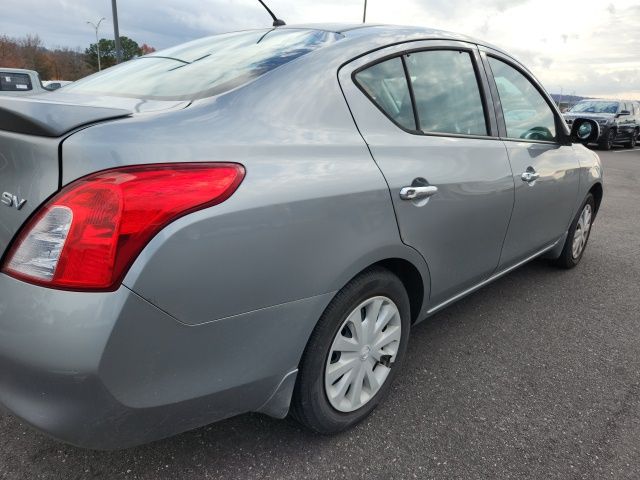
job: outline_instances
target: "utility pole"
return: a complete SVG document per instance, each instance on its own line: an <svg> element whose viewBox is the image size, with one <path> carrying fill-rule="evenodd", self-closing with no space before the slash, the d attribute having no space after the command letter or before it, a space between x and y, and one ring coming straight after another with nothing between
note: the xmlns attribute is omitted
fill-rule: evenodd
<svg viewBox="0 0 640 480"><path fill-rule="evenodd" d="M116 0L112 0L112 14L113 18L114 32L116 52L116 60L119 64L122 60L122 51L120 39L119 28L118 24L117 7Z"/></svg>
<svg viewBox="0 0 640 480"><path fill-rule="evenodd" d="M96 42L97 52L98 66L98 70L101 71L101 60L100 55L99 36L98 31L101 23L105 20L106 20L103 16L98 22L97 24L92 23L94 22L87 21L86 23L92 26L95 30Z"/></svg>
<svg viewBox="0 0 640 480"><path fill-rule="evenodd" d="M367 4L367 0L364 0L364 7L363 20L363 24L366 23Z"/></svg>
<svg viewBox="0 0 640 480"><path fill-rule="evenodd" d="M563 98L563 88L561 85L560 94L560 98L558 103L558 107L561 108L561 106Z"/></svg>

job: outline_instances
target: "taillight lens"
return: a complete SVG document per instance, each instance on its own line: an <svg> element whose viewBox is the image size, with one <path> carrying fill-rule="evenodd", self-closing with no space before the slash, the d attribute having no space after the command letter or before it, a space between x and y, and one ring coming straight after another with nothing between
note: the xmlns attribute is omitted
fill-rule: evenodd
<svg viewBox="0 0 640 480"><path fill-rule="evenodd" d="M221 203L235 191L243 179L245 172L241 165L229 163L187 163L126 167L96 173L73 182L62 190L43 206L23 229L7 256L2 268L3 272L28 282L59 289L107 291L116 289L133 261L154 235L171 222L187 214Z"/></svg>

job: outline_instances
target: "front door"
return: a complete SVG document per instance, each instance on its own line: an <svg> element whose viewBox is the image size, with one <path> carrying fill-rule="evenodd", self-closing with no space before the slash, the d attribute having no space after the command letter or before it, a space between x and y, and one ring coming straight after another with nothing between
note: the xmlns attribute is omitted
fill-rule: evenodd
<svg viewBox="0 0 640 480"><path fill-rule="evenodd" d="M513 179L505 145L497 136L496 121L486 102L488 86L482 72L477 47L463 42L423 41L388 48L361 58L342 68L339 75L340 82L358 127L388 183L403 242L417 249L427 261L431 277L431 308L490 276L497 267L513 204Z"/></svg>
<svg viewBox="0 0 640 480"><path fill-rule="evenodd" d="M502 114L499 123L512 167L515 187L515 199L513 212L500 263L500 268L506 268L548 247L557 241L561 241L571 222L573 216L579 188L579 163L571 145L564 145L559 142L561 125L559 115L533 80L515 64L497 53L488 53L485 58L495 81L494 86L497 90L498 107Z"/></svg>

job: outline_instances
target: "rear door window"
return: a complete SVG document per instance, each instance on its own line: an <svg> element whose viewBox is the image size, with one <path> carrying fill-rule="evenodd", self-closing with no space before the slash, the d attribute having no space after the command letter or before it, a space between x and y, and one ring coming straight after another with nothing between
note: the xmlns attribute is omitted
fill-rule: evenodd
<svg viewBox="0 0 640 480"><path fill-rule="evenodd" d="M32 90L32 85L31 80L28 74L8 72L0 72L0 91L28 91Z"/></svg>
<svg viewBox="0 0 640 480"><path fill-rule="evenodd" d="M446 50L430 50L408 54L405 58L414 94L420 130L426 133L442 133L487 136L488 132L486 120L478 82L470 53L466 51Z"/></svg>
<svg viewBox="0 0 640 480"><path fill-rule="evenodd" d="M401 57L395 57L367 68L356 73L355 78L356 82L373 103L398 125L406 129L415 130L416 126L412 103L409 89Z"/></svg>
<svg viewBox="0 0 640 480"><path fill-rule="evenodd" d="M520 72L506 63L490 56L489 61L497 87L505 121L508 138L515 139L531 140L554 141L556 137L555 115L547 102L531 81Z"/></svg>

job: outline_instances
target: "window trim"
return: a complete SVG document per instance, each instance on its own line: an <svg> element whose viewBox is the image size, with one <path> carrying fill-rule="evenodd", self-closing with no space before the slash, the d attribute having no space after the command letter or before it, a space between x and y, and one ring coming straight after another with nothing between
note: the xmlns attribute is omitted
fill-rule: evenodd
<svg viewBox="0 0 640 480"><path fill-rule="evenodd" d="M350 75L353 83L365 96L383 115L404 132L418 136L447 137L490 140L500 139L498 130L494 130L491 120L490 105L494 105L493 101L489 101L485 90L486 86L483 82L483 75L479 68L478 55L478 45L474 44L467 46L449 46L443 45L414 47L401 50L382 56L355 69ZM487 132L486 135L463 134L443 132L425 132L420 129L419 116L413 91L413 87L406 63L405 56L426 51L450 51L467 52L470 57L480 95ZM356 79L356 75L362 71L396 57L400 57L409 91L414 113L415 129L408 129L396 121L381 108Z"/></svg>
<svg viewBox="0 0 640 480"><path fill-rule="evenodd" d="M507 57L500 54L482 50L481 55L489 80L491 90L494 97L494 101L501 140L506 142L531 143L553 145L571 145L570 140L565 131L565 124L558 112L555 104L551 103L548 95L537 81L523 68L518 63ZM556 133L554 140L541 140L527 139L508 137L503 108L494 74L489 61L489 57L506 64L525 77L536 90L548 106L554 117Z"/></svg>
<svg viewBox="0 0 640 480"><path fill-rule="evenodd" d="M404 74L412 105L412 110L413 112L416 131L421 131L420 124L419 115L412 82L410 80L410 76L406 60L406 56L404 54L400 56Z"/></svg>

